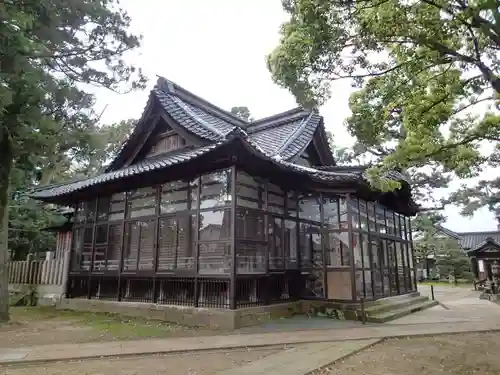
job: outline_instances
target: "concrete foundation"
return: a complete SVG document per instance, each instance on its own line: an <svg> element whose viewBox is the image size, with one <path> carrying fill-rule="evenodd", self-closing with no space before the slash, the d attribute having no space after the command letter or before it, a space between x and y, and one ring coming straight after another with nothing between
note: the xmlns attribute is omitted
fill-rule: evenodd
<svg viewBox="0 0 500 375"><path fill-rule="evenodd" d="M205 326L218 329L229 330L262 324L273 319L290 316L301 312L299 302L284 303L273 305L244 308L236 310L209 308L199 308L169 305L161 305L148 303L107 301L82 299L63 299L56 307L63 309L83 311L113 313L128 316L135 316L171 322L189 326Z"/></svg>

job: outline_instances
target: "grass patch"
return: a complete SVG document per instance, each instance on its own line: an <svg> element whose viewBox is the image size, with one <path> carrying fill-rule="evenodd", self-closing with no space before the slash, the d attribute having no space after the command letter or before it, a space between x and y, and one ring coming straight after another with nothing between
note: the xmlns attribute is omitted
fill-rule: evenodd
<svg viewBox="0 0 500 375"><path fill-rule="evenodd" d="M98 313L64 310L60 310L53 307L40 307L12 307L10 310L12 320L25 321L60 321L75 327L89 327L93 330L98 331L100 335L115 339L123 339L156 338L174 336L193 336L207 334L211 331L206 327L191 327L155 320L151 320L138 317L128 317L121 315L105 313Z"/></svg>

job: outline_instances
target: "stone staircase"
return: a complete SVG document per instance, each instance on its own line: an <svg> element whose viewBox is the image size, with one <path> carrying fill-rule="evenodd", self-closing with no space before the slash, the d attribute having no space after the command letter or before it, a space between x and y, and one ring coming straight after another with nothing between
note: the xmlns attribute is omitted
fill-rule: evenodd
<svg viewBox="0 0 500 375"><path fill-rule="evenodd" d="M366 305L365 310L368 322L381 323L387 322L413 313L419 311L438 305L438 302L430 300L428 296L421 296L419 292L415 292L409 294L381 299Z"/></svg>

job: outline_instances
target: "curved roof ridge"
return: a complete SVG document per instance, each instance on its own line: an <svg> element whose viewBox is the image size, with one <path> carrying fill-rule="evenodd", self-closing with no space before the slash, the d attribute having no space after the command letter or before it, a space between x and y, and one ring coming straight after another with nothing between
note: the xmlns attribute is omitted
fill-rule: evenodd
<svg viewBox="0 0 500 375"><path fill-rule="evenodd" d="M170 97L177 106L178 106L197 123L213 133L221 137L225 137L225 134L220 131L216 128L203 119L198 116L195 112L184 103L181 99L174 95L170 95Z"/></svg>
<svg viewBox="0 0 500 375"><path fill-rule="evenodd" d="M314 113L312 112L305 118L304 118L300 124L291 135L290 137L281 144L274 153L273 156L279 155L297 139L301 134L305 127L306 126L307 126L309 121L312 117Z"/></svg>
<svg viewBox="0 0 500 375"><path fill-rule="evenodd" d="M247 121L242 119L228 111L221 108L198 96L168 79L159 75L155 87L163 92L172 94L186 100L188 103L201 108L211 114L229 122L233 125L247 127L250 123Z"/></svg>

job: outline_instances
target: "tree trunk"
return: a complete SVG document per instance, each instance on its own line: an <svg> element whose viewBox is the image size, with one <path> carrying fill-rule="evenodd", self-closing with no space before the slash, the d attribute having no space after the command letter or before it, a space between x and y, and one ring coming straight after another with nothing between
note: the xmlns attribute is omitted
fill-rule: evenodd
<svg viewBox="0 0 500 375"><path fill-rule="evenodd" d="M8 255L8 211L9 197L10 175L13 161L12 156L12 144L9 135L4 128L0 134L0 322L5 321L9 319L9 304L8 281L7 267Z"/></svg>

